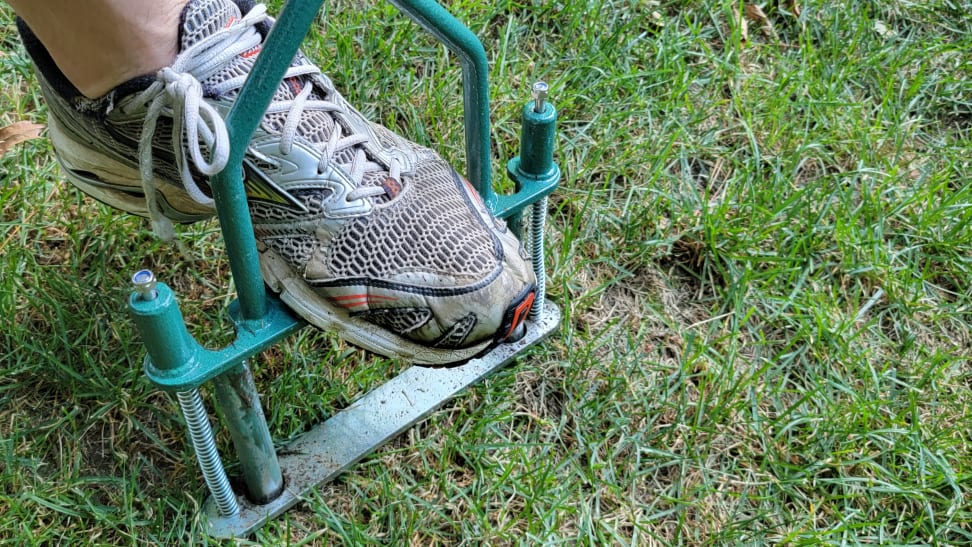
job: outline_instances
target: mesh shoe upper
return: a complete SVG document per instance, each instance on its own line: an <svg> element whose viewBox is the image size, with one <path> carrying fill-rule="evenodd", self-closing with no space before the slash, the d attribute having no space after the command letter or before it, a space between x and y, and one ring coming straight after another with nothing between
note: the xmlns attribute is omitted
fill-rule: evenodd
<svg viewBox="0 0 972 547"><path fill-rule="evenodd" d="M511 307L522 302L535 280L516 239L486 211L475 192L448 164L432 152L364 119L303 54L298 54L278 89L248 149L244 166L246 191L267 282L308 319L321 326L344 325L349 332L362 322L378 328L355 342L380 352L411 356L421 352L428 361L447 361L449 355L398 349L411 343L448 350L480 347L506 328ZM178 59L156 77L134 80L94 102L64 92L61 77L43 64L43 51L29 43L50 108L51 133L58 156L72 182L105 202L157 220L193 220L212 213L206 177L222 168L226 160L225 128L220 125L255 61L270 24L262 6L228 0L191 0L184 11Z"/></svg>

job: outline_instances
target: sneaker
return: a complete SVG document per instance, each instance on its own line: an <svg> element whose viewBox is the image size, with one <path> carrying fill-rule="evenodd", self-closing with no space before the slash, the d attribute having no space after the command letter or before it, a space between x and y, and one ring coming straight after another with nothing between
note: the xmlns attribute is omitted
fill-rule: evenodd
<svg viewBox="0 0 972 547"><path fill-rule="evenodd" d="M515 334L534 298L535 278L523 248L504 224L492 217L470 185L434 152L368 121L345 101L319 69L298 53L249 145L244 164L244 181L265 281L298 314L320 328L335 331L348 341L375 352L424 364L462 363ZM179 54L173 65L154 75L132 79L97 100L86 99L69 83L25 23L19 21L22 37L33 59L49 111L49 134L66 177L83 191L106 204L152 219L156 232L171 232L171 222L192 222L215 214L206 178L226 165L228 143L222 118L230 109L272 24L263 7L246 0L191 0L183 12Z"/></svg>

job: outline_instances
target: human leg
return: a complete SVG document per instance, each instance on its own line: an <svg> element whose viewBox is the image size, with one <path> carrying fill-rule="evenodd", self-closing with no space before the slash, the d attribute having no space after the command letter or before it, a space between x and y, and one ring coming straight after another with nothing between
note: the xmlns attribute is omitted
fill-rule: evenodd
<svg viewBox="0 0 972 547"><path fill-rule="evenodd" d="M84 96L91 98L101 97L117 85L138 76L150 74L171 63L177 55L177 36L180 14L188 0L6 0L30 27L57 62L59 68Z"/></svg>

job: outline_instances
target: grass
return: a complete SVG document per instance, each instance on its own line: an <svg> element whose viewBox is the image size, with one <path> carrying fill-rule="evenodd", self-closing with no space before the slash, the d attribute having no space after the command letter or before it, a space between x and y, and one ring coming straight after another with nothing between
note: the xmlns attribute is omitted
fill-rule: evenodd
<svg viewBox="0 0 972 547"><path fill-rule="evenodd" d="M558 160L566 176L551 200L547 252L550 294L565 310L557 336L411 429L241 544L592 544L657 545L972 544L972 365L972 55L972 17L966 4L949 0L872 2L769 2L744 33L733 1L455 2L449 7L483 38L492 64L493 130L497 159L516 155L519 109L534 79L547 79L560 114ZM7 318L0 344L0 541L16 544L210 544L196 511L206 495L172 398L153 389L140 373L141 349L124 309L128 273L148 265L176 289L196 335L214 345L226 336L221 310L231 296L215 224L182 229L189 253L156 242L143 222L107 211L62 183L48 143L36 139L0 157L0 314ZM367 114L462 164L460 78L455 60L386 4L334 1L325 9L326 30L307 39L305 49ZM324 333L305 331L254 361L273 437L282 443L356 398L402 365L365 354ZM45 121L45 110L5 5L0 8L0 127L18 120Z"/></svg>

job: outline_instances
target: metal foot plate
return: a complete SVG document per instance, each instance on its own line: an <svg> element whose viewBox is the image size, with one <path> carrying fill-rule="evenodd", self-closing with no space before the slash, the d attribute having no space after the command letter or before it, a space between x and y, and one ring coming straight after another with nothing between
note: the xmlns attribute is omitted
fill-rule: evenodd
<svg viewBox="0 0 972 547"><path fill-rule="evenodd" d="M322 483L332 479L356 462L420 420L464 389L512 361L518 353L535 344L556 329L560 322L561 313L558 307L548 300L538 320L528 322L526 335L516 342L501 345L482 357L455 368L432 368L412 366L294 441L279 453L279 461L286 483L284 492L275 500L265 505L255 505L239 495L240 514L230 517L220 516L212 499L208 499L203 508L210 534L219 537L241 537L249 534L302 500L303 496Z"/></svg>

